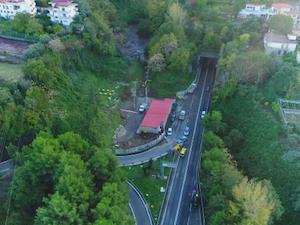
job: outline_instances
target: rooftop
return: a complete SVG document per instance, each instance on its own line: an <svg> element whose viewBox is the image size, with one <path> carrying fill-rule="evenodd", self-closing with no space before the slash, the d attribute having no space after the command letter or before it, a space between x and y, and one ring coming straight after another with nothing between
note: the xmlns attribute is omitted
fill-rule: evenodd
<svg viewBox="0 0 300 225"><path fill-rule="evenodd" d="M174 99L167 98L163 100L152 100L149 108L141 124L142 127L159 128L167 119L172 106L173 100Z"/></svg>
<svg viewBox="0 0 300 225"><path fill-rule="evenodd" d="M74 2L72 0L53 0L52 2L56 5L54 6L58 6L65 7L70 5Z"/></svg>
<svg viewBox="0 0 300 225"><path fill-rule="evenodd" d="M265 34L264 39L265 41L270 42L280 43L291 44L295 44L298 42L294 40L290 40L286 37L288 36L283 34L278 34L271 32L269 32Z"/></svg>
<svg viewBox="0 0 300 225"><path fill-rule="evenodd" d="M293 6L287 3L274 3L273 2L272 7L277 9L288 8L293 8Z"/></svg>
<svg viewBox="0 0 300 225"><path fill-rule="evenodd" d="M24 0L0 0L0 3L17 3L24 2Z"/></svg>

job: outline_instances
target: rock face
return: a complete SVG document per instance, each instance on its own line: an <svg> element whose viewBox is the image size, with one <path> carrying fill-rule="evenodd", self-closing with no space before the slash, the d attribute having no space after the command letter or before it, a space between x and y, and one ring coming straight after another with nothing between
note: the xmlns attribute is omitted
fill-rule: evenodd
<svg viewBox="0 0 300 225"><path fill-rule="evenodd" d="M144 60L144 53L147 41L146 40L141 38L137 33L137 28L134 26L130 26L128 29L126 37L126 41L124 45L122 46L120 50L123 56L129 60L139 59Z"/></svg>

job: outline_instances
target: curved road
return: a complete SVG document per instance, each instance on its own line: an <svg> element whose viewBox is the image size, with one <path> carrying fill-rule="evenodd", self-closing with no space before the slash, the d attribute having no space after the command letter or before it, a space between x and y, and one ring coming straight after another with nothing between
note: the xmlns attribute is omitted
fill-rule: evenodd
<svg viewBox="0 0 300 225"><path fill-rule="evenodd" d="M135 220L137 225L153 225L152 217L150 211L146 202L139 191L137 189L134 185L129 182L127 182L128 184L130 193L129 194L130 198L130 202L129 204Z"/></svg>

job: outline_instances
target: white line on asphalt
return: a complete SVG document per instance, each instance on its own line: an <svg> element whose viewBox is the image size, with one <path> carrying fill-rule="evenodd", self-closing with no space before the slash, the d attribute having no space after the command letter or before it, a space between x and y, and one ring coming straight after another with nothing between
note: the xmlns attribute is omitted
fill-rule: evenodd
<svg viewBox="0 0 300 225"><path fill-rule="evenodd" d="M191 146L188 157L188 161L186 165L183 182L182 181L181 187L179 201L177 207L175 218L174 225L177 225L178 217L181 204L183 193L184 185L186 181L188 166L190 161L191 155L191 150L193 147L194 140L197 128L200 112L202 100L204 92L206 80L208 72L209 66L206 71L205 77L203 85L203 87L200 99L200 103L198 107L197 115L195 123L195 126L192 139Z"/></svg>
<svg viewBox="0 0 300 225"><path fill-rule="evenodd" d="M135 225L137 225L137 221L136 216L133 209L131 204L129 202L129 206L131 210L133 217L134 217Z"/></svg>
<svg viewBox="0 0 300 225"><path fill-rule="evenodd" d="M146 202L145 201L143 197L140 193L135 187L132 183L128 182L127 182L130 186L137 194L141 200L146 210L149 220L151 225L153 224L151 215L150 214L149 209Z"/></svg>
<svg viewBox="0 0 300 225"><path fill-rule="evenodd" d="M170 184L169 190L171 191L167 191L167 197L166 195L167 202L166 200L167 204L168 204L173 187L175 176L176 178L176 173L178 166L174 169L174 174L173 172L172 176L173 174L172 181ZM162 220L161 219L162 223L162 225L165 219L166 214L166 210L163 211ZM201 95L202 97L203 93L205 82L202 85L202 91ZM203 97L200 98L200 102L199 107L201 104L201 100L202 102L201 98ZM177 158L177 166L178 164L178 156ZM190 157L190 150L188 153ZM205 80L206 82L206 78L205 76ZM164 208L167 209L167 208L168 207ZM207 76L207 73L206 74Z"/></svg>

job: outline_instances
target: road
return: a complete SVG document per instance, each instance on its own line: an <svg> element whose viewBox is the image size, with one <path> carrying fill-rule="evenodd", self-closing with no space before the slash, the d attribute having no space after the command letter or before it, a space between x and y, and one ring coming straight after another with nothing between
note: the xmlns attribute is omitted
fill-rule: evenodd
<svg viewBox="0 0 300 225"><path fill-rule="evenodd" d="M207 111L210 103L210 90L206 91L208 86L212 87L214 79L215 68L215 64L213 61L205 60L203 62L203 66L197 87L190 103L189 125L191 130L190 137L187 143L188 153L184 158L176 158L177 167L172 171L170 186L169 184L162 211L159 220L159 224L164 225L185 225L189 224L194 225L201 225L202 221L200 208L193 208L191 202L191 193L198 183L197 178L198 168L200 159L203 130L203 126L201 117L201 113L203 110Z"/></svg>
<svg viewBox="0 0 300 225"><path fill-rule="evenodd" d="M12 170L13 164L12 160L6 160L8 161L1 162L0 165L0 174L10 172L11 168Z"/></svg>
<svg viewBox="0 0 300 225"><path fill-rule="evenodd" d="M129 190L130 203L129 204L136 223L136 225L153 225L151 214L146 202L137 189L132 184L128 182Z"/></svg>

